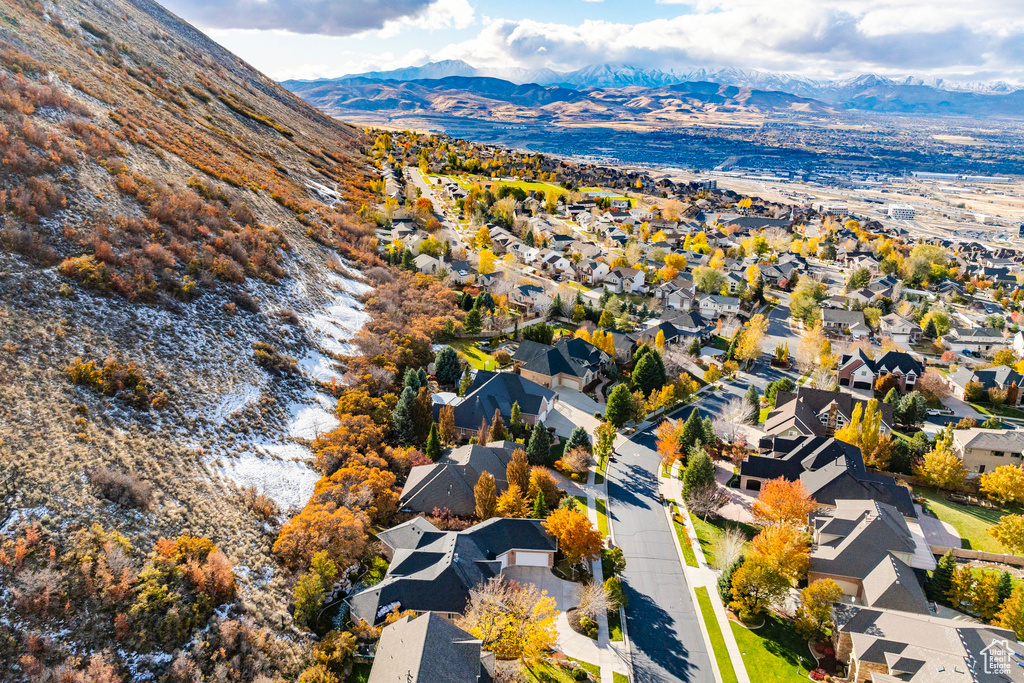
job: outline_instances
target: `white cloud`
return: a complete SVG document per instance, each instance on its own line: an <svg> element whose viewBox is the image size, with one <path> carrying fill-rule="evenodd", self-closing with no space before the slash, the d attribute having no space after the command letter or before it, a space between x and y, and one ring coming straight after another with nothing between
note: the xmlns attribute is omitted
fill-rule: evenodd
<svg viewBox="0 0 1024 683"><path fill-rule="evenodd" d="M588 19L577 25L547 23L531 19L487 21L478 35L470 40L448 46L434 54L434 58L460 58L479 66L501 67L516 66L572 69L595 63L629 63L639 66L680 69L727 66L822 76L842 75L867 71L937 75L1012 74L1024 71L1024 15L1020 10L1020 0L975 0L971 3L949 0L699 0L689 3L691 12L670 19L631 24Z"/></svg>

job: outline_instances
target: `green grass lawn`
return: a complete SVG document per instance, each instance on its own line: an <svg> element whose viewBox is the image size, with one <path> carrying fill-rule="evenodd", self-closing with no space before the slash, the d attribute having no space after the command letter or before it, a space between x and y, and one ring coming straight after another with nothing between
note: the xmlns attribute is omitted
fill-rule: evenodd
<svg viewBox="0 0 1024 683"><path fill-rule="evenodd" d="M914 491L927 499L926 505L939 519L952 525L959 532L963 548L996 553L1009 553L1006 548L987 532L996 523L1003 515L1013 513L1017 510L988 509L974 506L962 505L946 500L942 494L932 490L919 488Z"/></svg>
<svg viewBox="0 0 1024 683"><path fill-rule="evenodd" d="M595 498L595 503L598 522L598 529L601 534L606 537L609 535L609 525L607 513L607 508L605 500L601 498Z"/></svg>
<svg viewBox="0 0 1024 683"><path fill-rule="evenodd" d="M684 556L685 561L688 566L694 567L698 567L698 565L695 554L691 546L689 538L684 524L673 517L673 522L677 537Z"/></svg>
<svg viewBox="0 0 1024 683"><path fill-rule="evenodd" d="M745 666L752 679L762 683L806 683L809 671L816 665L804 639L797 634L792 621L782 619L773 615L768 615L764 626L756 630L751 630L735 622L729 622L739 646Z"/></svg>
<svg viewBox="0 0 1024 683"><path fill-rule="evenodd" d="M608 617L610 640L614 642L623 642L623 634L619 611L617 609L609 612Z"/></svg>
<svg viewBox="0 0 1024 683"><path fill-rule="evenodd" d="M494 357L478 348L473 340L456 340L449 345L466 359L470 366L476 369L491 370L497 370L499 366Z"/></svg>
<svg viewBox="0 0 1024 683"><path fill-rule="evenodd" d="M973 403L968 404L977 411L985 415L996 415L1004 417L1019 418L1024 419L1024 412L1018 409L1004 405L998 405L990 404L984 405Z"/></svg>
<svg viewBox="0 0 1024 683"><path fill-rule="evenodd" d="M712 348L720 350L727 351L731 340L719 335L714 337L711 344Z"/></svg>
<svg viewBox="0 0 1024 683"><path fill-rule="evenodd" d="M595 475L595 484L600 484L604 483L608 462L608 456L606 455L598 459Z"/></svg>
<svg viewBox="0 0 1024 683"><path fill-rule="evenodd" d="M713 566L720 568L714 553L714 548L717 541L723 537L728 528L738 528L746 535L748 542L758 531L754 525L735 522L718 518L710 518L707 522L691 514L690 519L707 562Z"/></svg>
<svg viewBox="0 0 1024 683"><path fill-rule="evenodd" d="M699 586L695 590L705 627L708 634L723 683L734 683L738 681L724 638L719 622L714 612L707 587Z"/></svg>
<svg viewBox="0 0 1024 683"><path fill-rule="evenodd" d="M546 661L540 661L531 663L524 667L527 682L546 683L553 681L560 683L574 683L574 679L568 672L552 662ZM586 670L600 680L600 670L598 666L567 657L567 659L578 663Z"/></svg>
<svg viewBox="0 0 1024 683"><path fill-rule="evenodd" d="M561 439L558 444L550 446L549 451L550 462L554 462L562 458L566 443L566 439Z"/></svg>
<svg viewBox="0 0 1024 683"><path fill-rule="evenodd" d="M629 683L629 679L627 675L616 672L613 672L613 683Z"/></svg>

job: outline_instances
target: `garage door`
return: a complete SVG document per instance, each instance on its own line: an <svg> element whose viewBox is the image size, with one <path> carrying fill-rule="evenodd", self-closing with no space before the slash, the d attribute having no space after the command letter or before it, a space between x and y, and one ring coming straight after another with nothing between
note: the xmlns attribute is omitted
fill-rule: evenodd
<svg viewBox="0 0 1024 683"><path fill-rule="evenodd" d="M865 389L871 389L873 385L869 382L859 381L855 381L853 385L855 389L856 388Z"/></svg>
<svg viewBox="0 0 1024 683"><path fill-rule="evenodd" d="M840 386L849 386L850 380L848 377L840 377L839 382Z"/></svg>
<svg viewBox="0 0 1024 683"><path fill-rule="evenodd" d="M516 565L521 566L545 567L549 566L549 555L546 553L517 551L515 558Z"/></svg>
<svg viewBox="0 0 1024 683"><path fill-rule="evenodd" d="M757 480L748 480L746 487L747 490L756 491L760 491L761 487L761 481Z"/></svg>

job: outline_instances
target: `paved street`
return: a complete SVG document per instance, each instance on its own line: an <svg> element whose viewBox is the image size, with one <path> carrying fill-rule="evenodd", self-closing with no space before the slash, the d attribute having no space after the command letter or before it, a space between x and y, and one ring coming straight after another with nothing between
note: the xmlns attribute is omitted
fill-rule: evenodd
<svg viewBox="0 0 1024 683"><path fill-rule="evenodd" d="M713 667L702 633L700 619L696 612L676 550L677 539L658 500L657 472L659 457L653 449L654 437L650 430L644 430L618 447L616 460L608 467L609 508L616 542L623 550L628 565L622 576L628 598L627 623L636 683L670 683L676 681L715 681Z"/></svg>

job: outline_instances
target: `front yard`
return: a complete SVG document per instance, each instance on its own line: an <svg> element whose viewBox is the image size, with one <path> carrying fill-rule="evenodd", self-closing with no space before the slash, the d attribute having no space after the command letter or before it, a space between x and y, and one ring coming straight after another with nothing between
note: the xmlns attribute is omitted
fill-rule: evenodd
<svg viewBox="0 0 1024 683"><path fill-rule="evenodd" d="M970 403L969 405L978 412L984 415L995 415L1005 417L1024 419L1024 412L1017 408L1005 405L985 404Z"/></svg>
<svg viewBox="0 0 1024 683"><path fill-rule="evenodd" d="M743 533L748 541L759 532L756 527L750 524L736 522L719 518L711 518L706 522L699 517L691 514L690 519L693 525L706 560L713 567L721 568L718 563L715 554L716 547L729 528L737 528Z"/></svg>
<svg viewBox="0 0 1024 683"><path fill-rule="evenodd" d="M947 500L940 492L918 487L914 492L926 498L926 507L934 513L937 518L952 525L961 536L962 545L964 548L996 553L1009 553L1007 549L988 533L989 529L999 521L1003 516L1018 511L1014 510L988 509L975 506L958 504Z"/></svg>
<svg viewBox="0 0 1024 683"><path fill-rule="evenodd" d="M746 669L758 683L807 683L809 671L816 667L816 663L810 652L806 641L796 633L794 622L772 615L767 615L763 626L753 631L736 622L729 621L741 652Z"/></svg>
<svg viewBox="0 0 1024 683"><path fill-rule="evenodd" d="M473 369L497 371L499 367L498 363L492 355L478 348L475 340L456 340L450 343L450 344L469 364Z"/></svg>
<svg viewBox="0 0 1024 683"><path fill-rule="evenodd" d="M724 639L718 619L714 612L707 587L699 586L695 591L703 620L711 642L712 648L723 683L734 683L738 680Z"/></svg>

